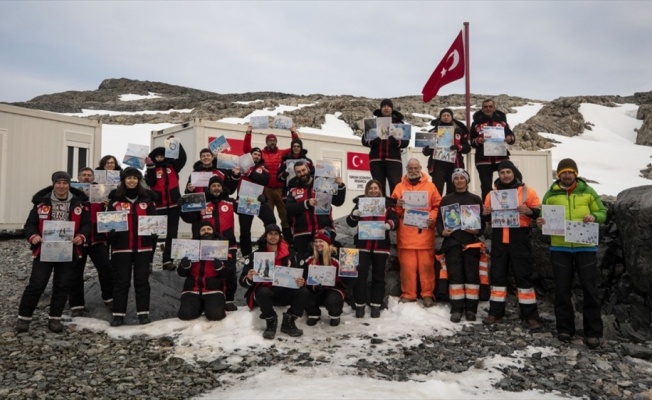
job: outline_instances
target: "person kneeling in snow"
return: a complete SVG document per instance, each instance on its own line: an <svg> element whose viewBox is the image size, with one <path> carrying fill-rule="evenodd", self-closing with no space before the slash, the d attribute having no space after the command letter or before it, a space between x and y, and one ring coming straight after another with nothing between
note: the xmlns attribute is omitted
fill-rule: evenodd
<svg viewBox="0 0 652 400"><path fill-rule="evenodd" d="M185 256L177 267L178 276L186 277L184 284L178 318L182 320L192 320L200 317L203 312L208 320L213 321L221 320L226 316L225 309L225 291L226 285L224 277L226 273L225 264L219 259L194 261L192 262ZM199 236L194 239L209 240L219 239L214 233L213 227L209 221L205 221L200 224Z"/></svg>

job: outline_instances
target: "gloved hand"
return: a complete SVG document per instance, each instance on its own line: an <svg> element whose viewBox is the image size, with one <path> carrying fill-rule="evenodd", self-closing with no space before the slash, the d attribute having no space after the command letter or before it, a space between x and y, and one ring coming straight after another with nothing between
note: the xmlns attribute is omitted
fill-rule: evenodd
<svg viewBox="0 0 652 400"><path fill-rule="evenodd" d="M110 240L108 241L113 241L117 239L118 235L115 229L111 229L108 233L107 231L107 238Z"/></svg>
<svg viewBox="0 0 652 400"><path fill-rule="evenodd" d="M178 205L181 206L187 202L187 198L186 198L182 196L182 198L181 196L177 202Z"/></svg>
<svg viewBox="0 0 652 400"><path fill-rule="evenodd" d="M183 257L180 262L179 266L185 269L186 269L190 268L191 264L190 259L189 261L188 257Z"/></svg>
<svg viewBox="0 0 652 400"><path fill-rule="evenodd" d="M152 167L154 164L153 160L149 157L146 157L145 159L145 163L147 167Z"/></svg>
<svg viewBox="0 0 652 400"><path fill-rule="evenodd" d="M389 231L390 229L391 231L391 225L389 223L385 223L384 226L385 230Z"/></svg>
<svg viewBox="0 0 652 400"><path fill-rule="evenodd" d="M352 216L356 217L360 217L361 213L359 209L354 209L351 213Z"/></svg>
<svg viewBox="0 0 652 400"><path fill-rule="evenodd" d="M261 203L265 203L266 201L266 199L264 195L262 194L257 197L257 201Z"/></svg>
<svg viewBox="0 0 652 400"><path fill-rule="evenodd" d="M391 134L388 138L389 143L392 145L396 145L398 142L398 140L392 135Z"/></svg>
<svg viewBox="0 0 652 400"><path fill-rule="evenodd" d="M289 175L290 174L286 171L282 173L280 174L282 175L280 175L283 180L286 180Z"/></svg>
<svg viewBox="0 0 652 400"><path fill-rule="evenodd" d="M215 269L219 269L220 268L224 265L223 261L218 259L219 258L214 258L213 261L213 265Z"/></svg>
<svg viewBox="0 0 652 400"><path fill-rule="evenodd" d="M150 237L154 244L154 246L155 246L158 240L158 235L156 234L151 234Z"/></svg>

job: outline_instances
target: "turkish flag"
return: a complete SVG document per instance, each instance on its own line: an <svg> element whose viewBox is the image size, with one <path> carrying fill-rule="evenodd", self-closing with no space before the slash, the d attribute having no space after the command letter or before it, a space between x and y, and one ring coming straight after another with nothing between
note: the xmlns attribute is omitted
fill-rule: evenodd
<svg viewBox="0 0 652 400"><path fill-rule="evenodd" d="M426 103L433 99L441 87L463 77L465 73L465 67L464 44L462 30L459 34L422 89L423 101Z"/></svg>
<svg viewBox="0 0 652 400"><path fill-rule="evenodd" d="M229 143L230 149L225 150L221 153L237 155L239 156L244 154L243 148L244 140L240 139L237 139L227 138L227 142ZM216 137L210 137L209 135L208 139L208 143L209 143L216 139Z"/></svg>
<svg viewBox="0 0 652 400"><path fill-rule="evenodd" d="M370 169L369 155L366 153L351 152L347 152L347 170L358 170L369 171Z"/></svg>

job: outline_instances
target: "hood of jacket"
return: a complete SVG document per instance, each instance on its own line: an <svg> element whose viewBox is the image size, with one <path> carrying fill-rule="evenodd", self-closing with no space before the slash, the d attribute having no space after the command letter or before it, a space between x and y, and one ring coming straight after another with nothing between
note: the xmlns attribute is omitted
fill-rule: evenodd
<svg viewBox="0 0 652 400"><path fill-rule="evenodd" d="M32 198L32 203L36 205L41 203L50 201L50 194L55 188L51 185L44 188L35 193ZM79 201L86 202L89 200L85 193L79 189L71 187L68 189L73 196L73 198L77 198Z"/></svg>

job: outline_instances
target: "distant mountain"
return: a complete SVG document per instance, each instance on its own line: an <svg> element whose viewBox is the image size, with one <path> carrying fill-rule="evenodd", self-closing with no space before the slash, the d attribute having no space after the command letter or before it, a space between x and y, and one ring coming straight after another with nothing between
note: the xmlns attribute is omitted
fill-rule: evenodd
<svg viewBox="0 0 652 400"><path fill-rule="evenodd" d="M72 91L38 96L26 102L10 103L17 106L61 113L77 113L84 109L90 109L131 112L143 110L162 111L192 109L190 113L175 113L127 116L94 115L87 118L113 124L160 123L182 123L197 118L216 120L228 117L242 118L258 109L275 107L279 105L297 106L304 103L312 105L283 114L291 117L298 126L320 128L325 121L325 114L341 113L340 117L356 132L362 132L362 120L369 117L378 106L381 100L346 95L332 96L318 94L302 95L274 92L253 92L234 94L222 94L158 82L143 81L122 78L104 80L95 91ZM638 133L637 144L652 145L652 91L624 97L620 96L589 96L563 97L549 102L506 95L471 95L471 103L474 111L480 108L482 101L488 98L494 98L498 109L507 113L514 112L513 108L531 103L543 103L544 107L535 116L513 128L517 136L515 148L534 150L552 147L550 141L538 135L538 131L571 136L580 134L586 129L591 129L591 121L585 121L579 110L580 103L593 103L608 106L625 103L633 103L641 106L637 118L645 121ZM465 95L437 96L431 103L424 104L419 96L394 97L395 108L406 116L406 122L418 126L426 126L431 120L424 115L437 115L443 107L465 107ZM129 101L120 100L121 95L133 94L146 96L154 92L160 97ZM454 112L457 119L465 120L464 109L459 109Z"/></svg>

